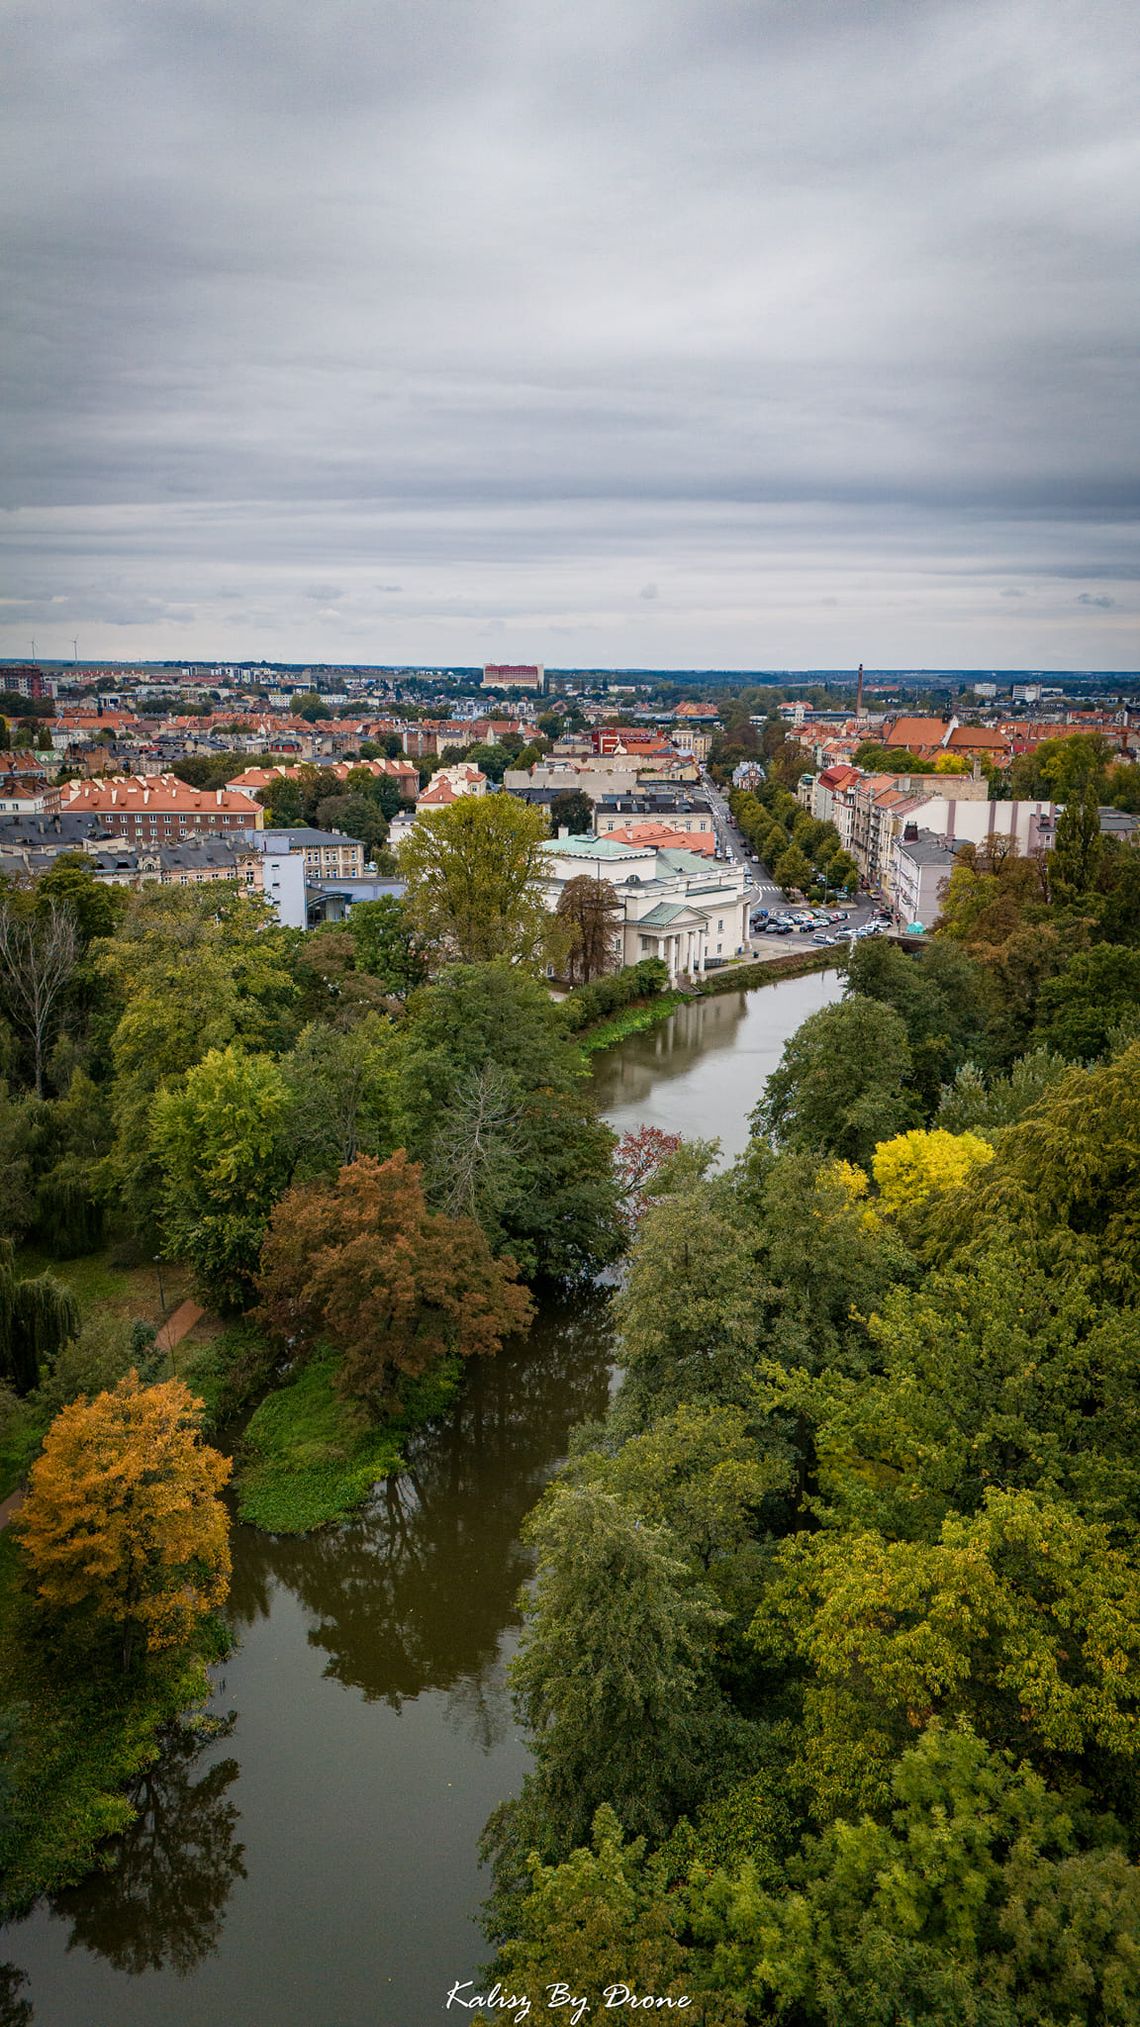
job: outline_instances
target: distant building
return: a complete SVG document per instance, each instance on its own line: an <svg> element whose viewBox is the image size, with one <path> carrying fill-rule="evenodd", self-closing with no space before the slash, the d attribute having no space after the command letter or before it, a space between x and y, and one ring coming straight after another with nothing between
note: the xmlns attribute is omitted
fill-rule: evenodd
<svg viewBox="0 0 1140 2027"><path fill-rule="evenodd" d="M53 693L51 683L38 666L33 664L0 666L0 690L32 699L50 697Z"/></svg>
<svg viewBox="0 0 1140 2027"><path fill-rule="evenodd" d="M489 664L482 667L482 688L486 690L521 689L541 694L545 687L545 665Z"/></svg>

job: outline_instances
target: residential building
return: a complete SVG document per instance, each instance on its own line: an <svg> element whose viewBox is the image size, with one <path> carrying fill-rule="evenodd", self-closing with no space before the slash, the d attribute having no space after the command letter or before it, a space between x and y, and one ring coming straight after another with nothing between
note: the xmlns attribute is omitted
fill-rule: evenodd
<svg viewBox="0 0 1140 2027"><path fill-rule="evenodd" d="M231 834L263 827L264 809L249 796L227 789L212 791L195 789L170 773L153 776L124 776L68 782L62 791L62 811L96 815L111 834L131 842L172 843L178 839L207 832Z"/></svg>
<svg viewBox="0 0 1140 2027"><path fill-rule="evenodd" d="M487 664L482 669L482 688L491 690L512 689L522 689L541 694L545 687L545 670L543 664L524 665L512 664Z"/></svg>
<svg viewBox="0 0 1140 2027"><path fill-rule="evenodd" d="M897 921L903 926L918 922L925 929L933 928L939 917L945 885L953 869L956 855L954 846L912 821L907 823L895 846L891 898Z"/></svg>
<svg viewBox="0 0 1140 2027"><path fill-rule="evenodd" d="M710 841L706 849L715 850L715 824L709 804L704 797L690 796L674 790L645 791L630 795L603 794L594 801L594 833L599 836L611 835L633 823L652 821L667 825L673 830L684 834L692 849L705 852L705 839ZM552 797L554 791L539 791Z"/></svg>
<svg viewBox="0 0 1140 2027"><path fill-rule="evenodd" d="M310 879L325 878L338 879L363 876L365 871L364 846L360 841L335 832L329 832L306 826L293 827L266 827L263 832L264 843L261 849L269 854L287 852L303 854L306 877Z"/></svg>
<svg viewBox="0 0 1140 2027"><path fill-rule="evenodd" d="M487 778L477 767L464 763L438 769L418 798L416 806L417 814L448 807L462 797L468 795L481 796L487 793Z"/></svg>

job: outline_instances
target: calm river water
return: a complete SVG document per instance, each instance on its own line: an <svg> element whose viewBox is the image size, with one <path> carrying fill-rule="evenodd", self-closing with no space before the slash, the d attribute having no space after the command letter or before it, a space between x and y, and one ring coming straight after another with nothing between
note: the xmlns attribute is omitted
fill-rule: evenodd
<svg viewBox="0 0 1140 2027"><path fill-rule="evenodd" d="M565 1451L569 1428L605 1410L612 1350L604 1295L594 1292L546 1312L518 1352L476 1366L451 1424L423 1439L409 1471L348 1526L302 1539L276 1539L235 1528L232 1607L238 1645L216 1682L212 1711L234 1717L229 1733L190 1758L168 1758L147 1781L140 1815L114 1867L8 1929L0 1954L28 1975L18 1994L32 2011L0 2010L0 2027L274 2027L438 2027L452 1982L473 1976L486 1951L475 1920L486 1885L475 1851L487 1814L520 1784L527 1755L512 1720L504 1673L518 1635L517 1595L530 1570L518 1528ZM720 1140L729 1157L745 1145L748 1115L787 1038L809 1013L840 994L835 975L818 975L683 1006L667 1022L599 1059L594 1071L600 1105L620 1131L639 1122Z"/></svg>

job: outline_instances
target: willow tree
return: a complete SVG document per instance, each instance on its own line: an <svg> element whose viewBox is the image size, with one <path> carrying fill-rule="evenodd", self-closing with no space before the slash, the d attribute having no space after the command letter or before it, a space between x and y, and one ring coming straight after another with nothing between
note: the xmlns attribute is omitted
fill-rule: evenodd
<svg viewBox="0 0 1140 2027"><path fill-rule="evenodd" d="M79 1311L74 1295L50 1273L22 1279L15 1276L11 1241L0 1240L0 1378L8 1379L18 1392L25 1395L38 1384L43 1364L79 1332Z"/></svg>

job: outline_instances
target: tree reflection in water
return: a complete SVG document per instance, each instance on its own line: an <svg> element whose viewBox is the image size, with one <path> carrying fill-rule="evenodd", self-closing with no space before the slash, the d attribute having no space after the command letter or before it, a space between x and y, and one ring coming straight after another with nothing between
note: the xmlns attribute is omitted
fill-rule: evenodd
<svg viewBox="0 0 1140 2027"><path fill-rule="evenodd" d="M0 1963L0 2027L30 2027L34 2019L33 2007L23 1988L27 1985L27 1974L10 1962Z"/></svg>
<svg viewBox="0 0 1140 2027"><path fill-rule="evenodd" d="M612 1342L608 1290L590 1287L570 1301L547 1306L524 1344L474 1366L447 1423L414 1443L405 1473L381 1486L369 1507L343 1525L302 1538L270 1538L242 1528L236 1550L231 1616L247 1624L266 1611L275 1580L292 1590L313 1618L309 1641L329 1654L325 1674L393 1708L429 1689L449 1691L457 1727L491 1747L510 1721L499 1649L504 1632L518 1623L517 1598L532 1564L518 1537L520 1524L564 1453L570 1428L605 1412Z"/></svg>
<svg viewBox="0 0 1140 2027"><path fill-rule="evenodd" d="M53 1897L53 1910L72 1923L68 1948L84 1947L105 1958L118 1970L133 1974L169 1968L185 1976L215 1949L220 1936L227 1902L235 1881L246 1876L241 1845L234 1836L240 1813L228 1793L240 1770L236 1761L227 1757L193 1776L201 1748L197 1740L182 1735L140 1778L131 1796L138 1811L134 1824L114 1842L111 1869Z"/></svg>

